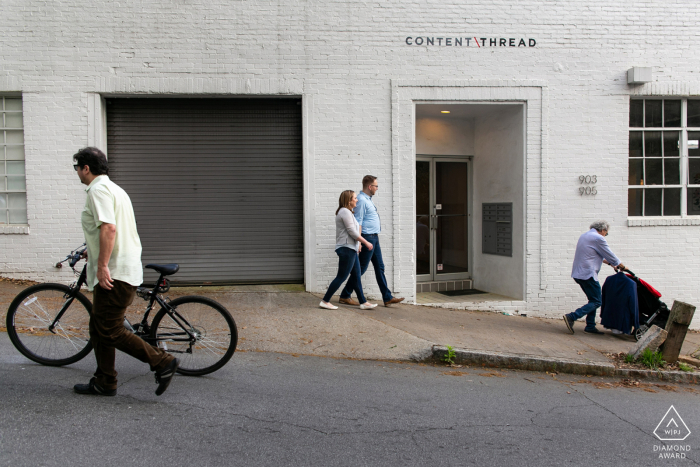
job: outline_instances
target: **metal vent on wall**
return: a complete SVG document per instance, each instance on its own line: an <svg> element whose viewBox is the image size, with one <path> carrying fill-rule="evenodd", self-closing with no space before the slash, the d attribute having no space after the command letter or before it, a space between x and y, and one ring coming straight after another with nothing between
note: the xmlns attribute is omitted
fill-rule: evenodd
<svg viewBox="0 0 700 467"><path fill-rule="evenodd" d="M143 264L178 262L181 270L172 277L173 283L304 283L303 234L303 195L301 106L299 99L218 99L116 98L107 100L108 153L111 178L126 190L132 200L143 247ZM150 270L145 270L145 282L154 282L156 277Z"/></svg>
<svg viewBox="0 0 700 467"><path fill-rule="evenodd" d="M482 253L512 257L512 203L482 203L482 228L483 234Z"/></svg>

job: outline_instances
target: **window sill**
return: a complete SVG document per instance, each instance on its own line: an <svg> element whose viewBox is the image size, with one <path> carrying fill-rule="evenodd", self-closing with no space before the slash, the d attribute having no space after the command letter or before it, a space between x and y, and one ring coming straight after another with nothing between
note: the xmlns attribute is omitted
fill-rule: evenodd
<svg viewBox="0 0 700 467"><path fill-rule="evenodd" d="M675 226L693 226L697 225L700 226L700 217L694 217L680 218L639 218L641 217L628 218L628 227Z"/></svg>
<svg viewBox="0 0 700 467"><path fill-rule="evenodd" d="M5 234L15 234L28 235L30 232L30 226L25 224L26 225L18 224L14 225L10 224L4 224L0 226L0 235Z"/></svg>

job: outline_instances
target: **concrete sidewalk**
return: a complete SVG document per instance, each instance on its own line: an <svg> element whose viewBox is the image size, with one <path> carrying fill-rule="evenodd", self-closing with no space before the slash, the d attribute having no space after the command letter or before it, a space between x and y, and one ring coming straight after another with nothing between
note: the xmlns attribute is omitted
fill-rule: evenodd
<svg viewBox="0 0 700 467"><path fill-rule="evenodd" d="M632 337L617 337L608 332L604 335L590 335L583 332L583 324L576 323L574 336L570 334L562 320L505 315L500 313L456 310L404 304L364 311L356 307L341 305L338 310L331 311L318 308L320 296L304 292L301 286L233 286L229 287L205 287L173 288L167 295L171 297L194 294L207 296L223 304L234 315L239 331L239 349L245 351L269 351L320 356L365 359L422 361L430 359L440 346L451 346L465 351L464 355L488 356L497 363L500 358L505 366L512 366L512 357L529 361L558 362L562 364L574 362L584 369L572 371L586 373L585 368L612 367L610 359L604 353L628 352L636 343ZM11 300L25 285L0 280L0 311L4 325L4 314ZM690 354L700 349L700 333L689 332L682 353ZM146 303L137 298L129 311L130 321L138 321Z"/></svg>

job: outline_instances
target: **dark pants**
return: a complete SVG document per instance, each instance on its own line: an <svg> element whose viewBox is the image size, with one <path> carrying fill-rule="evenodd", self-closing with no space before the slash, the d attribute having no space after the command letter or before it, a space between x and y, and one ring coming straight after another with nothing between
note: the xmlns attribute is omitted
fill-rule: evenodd
<svg viewBox="0 0 700 467"><path fill-rule="evenodd" d="M585 329L590 330L595 329L596 321L596 311L602 304L602 294L601 287L598 281L597 281L592 277L585 280L577 279L573 279L578 283L588 299L588 303L579 308L568 316L575 321L586 315L586 325Z"/></svg>
<svg viewBox="0 0 700 467"><path fill-rule="evenodd" d="M391 292L388 287L385 275L385 269L382 257L381 248L379 242L379 236L376 234L366 234L362 236L374 246L371 251L364 246L359 254L359 260L362 276L366 271L371 260L374 269L376 280L379 286L384 303L390 301L393 297ZM341 293L340 298L350 298L352 291L348 284Z"/></svg>
<svg viewBox="0 0 700 467"><path fill-rule="evenodd" d="M346 287L355 291L361 304L366 302L362 289L360 264L357 252L353 249L345 247L341 247L335 250L339 258L339 265L337 275L330 285L323 299L325 302L329 302L334 293L338 290L345 280L350 276Z"/></svg>
<svg viewBox="0 0 700 467"><path fill-rule="evenodd" d="M95 286L93 296L93 306L89 329L97 364L95 375L97 385L106 390L117 389L117 373L115 369L115 348L151 365L151 370L162 370L174 358L161 349L152 346L125 328L124 323L125 311L134 299L136 287L121 281L114 280L112 290L103 289L99 285Z"/></svg>

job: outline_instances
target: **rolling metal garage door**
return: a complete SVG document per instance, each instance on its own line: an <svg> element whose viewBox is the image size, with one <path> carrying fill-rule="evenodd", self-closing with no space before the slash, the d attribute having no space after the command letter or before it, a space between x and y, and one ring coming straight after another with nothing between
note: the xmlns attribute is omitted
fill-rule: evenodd
<svg viewBox="0 0 700 467"><path fill-rule="evenodd" d="M143 264L178 262L181 270L171 278L174 283L303 283L303 235L301 106L299 99L201 99L120 98L107 100L107 133L110 178L126 190L132 200L143 249ZM146 269L145 282L154 282L157 277Z"/></svg>

